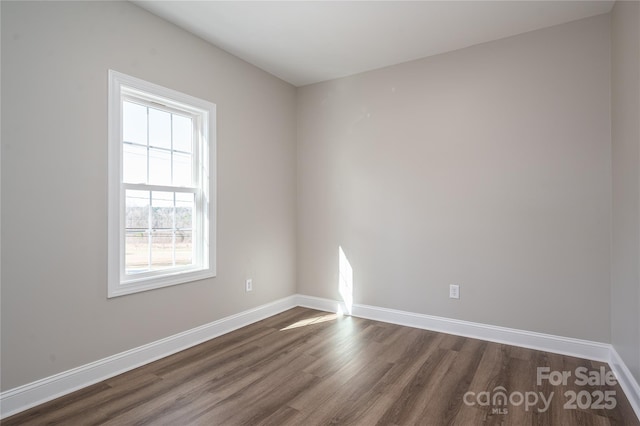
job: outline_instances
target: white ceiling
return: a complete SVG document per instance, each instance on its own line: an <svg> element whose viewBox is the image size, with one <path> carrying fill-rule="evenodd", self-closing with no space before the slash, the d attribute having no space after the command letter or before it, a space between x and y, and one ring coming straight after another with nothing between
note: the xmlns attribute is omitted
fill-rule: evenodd
<svg viewBox="0 0 640 426"><path fill-rule="evenodd" d="M437 54L550 26L609 12L614 1L324 1L161 1L134 1L140 6L225 50L294 85L299 86L341 77Z"/></svg>

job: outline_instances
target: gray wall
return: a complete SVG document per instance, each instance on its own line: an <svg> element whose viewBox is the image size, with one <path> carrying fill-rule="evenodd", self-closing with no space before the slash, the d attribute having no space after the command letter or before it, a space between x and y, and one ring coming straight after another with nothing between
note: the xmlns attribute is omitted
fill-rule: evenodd
<svg viewBox="0 0 640 426"><path fill-rule="evenodd" d="M295 292L295 88L131 4L118 2L14 3L2 1L2 11L2 283L1 328L2 391L198 326ZM218 274L217 278L107 300L107 72L110 68L214 102L218 109ZM254 292L244 293L244 278L254 278Z"/></svg>
<svg viewBox="0 0 640 426"><path fill-rule="evenodd" d="M610 24L608 14L399 65L298 89L298 291L303 294L338 299L338 246L342 247L354 270L354 302L603 342L610 341L611 138L610 133ZM461 300L448 299L448 284L461 285Z"/></svg>
<svg viewBox="0 0 640 426"><path fill-rule="evenodd" d="M636 379L640 382L640 2L616 2L612 14L612 153L613 175L613 224L612 245L611 342Z"/></svg>

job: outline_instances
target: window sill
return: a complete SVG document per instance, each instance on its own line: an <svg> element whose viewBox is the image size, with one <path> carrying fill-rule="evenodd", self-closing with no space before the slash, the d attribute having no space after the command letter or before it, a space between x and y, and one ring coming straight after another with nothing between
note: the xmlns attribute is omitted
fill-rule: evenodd
<svg viewBox="0 0 640 426"><path fill-rule="evenodd" d="M178 273L171 275L166 275L159 277L154 277L127 283L114 283L113 286L110 282L107 298L112 298L140 292L142 292L175 285L182 284L215 277L216 275L215 271L211 269L204 269L195 271Z"/></svg>

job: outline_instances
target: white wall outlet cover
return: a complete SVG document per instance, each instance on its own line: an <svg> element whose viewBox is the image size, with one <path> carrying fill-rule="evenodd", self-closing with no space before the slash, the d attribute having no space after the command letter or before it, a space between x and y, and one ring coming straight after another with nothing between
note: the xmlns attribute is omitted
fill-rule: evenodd
<svg viewBox="0 0 640 426"><path fill-rule="evenodd" d="M245 282L245 290L248 292L252 291L252 279L247 279Z"/></svg>
<svg viewBox="0 0 640 426"><path fill-rule="evenodd" d="M450 285L450 288L449 297L455 299L459 299L460 297L459 285Z"/></svg>

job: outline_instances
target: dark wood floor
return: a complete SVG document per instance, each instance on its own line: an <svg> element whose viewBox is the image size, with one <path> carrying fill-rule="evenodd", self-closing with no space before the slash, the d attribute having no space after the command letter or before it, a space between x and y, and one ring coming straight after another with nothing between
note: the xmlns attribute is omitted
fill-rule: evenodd
<svg viewBox="0 0 640 426"><path fill-rule="evenodd" d="M640 425L619 386L578 386L571 377L565 386L552 386L545 380L540 387L536 382L536 368L546 366L555 371L573 371L580 366L593 371L606 364L553 354L351 317L342 317L303 308L296 308L281 314L3 420L2 425L49 424L82 425L102 424L109 425L324 425L328 424L385 425L505 424L514 425ZM585 392L596 396L598 391L615 391L615 409L565 409L566 391ZM506 405L478 405L501 391L502 386L514 403ZM547 411L542 402L525 409L516 392L533 401L533 392L548 399L554 393ZM583 406L588 402L584 394L581 401Z"/></svg>

